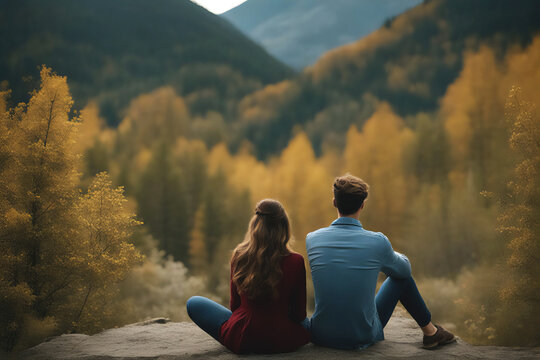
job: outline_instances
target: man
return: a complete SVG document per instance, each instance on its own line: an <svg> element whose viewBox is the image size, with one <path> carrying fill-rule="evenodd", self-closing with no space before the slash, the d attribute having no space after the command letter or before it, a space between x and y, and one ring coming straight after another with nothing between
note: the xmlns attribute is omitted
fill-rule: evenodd
<svg viewBox="0 0 540 360"><path fill-rule="evenodd" d="M368 192L368 186L363 180L348 174L334 179L334 205L337 209L339 217L331 225L308 234L306 240L307 253L311 269L315 293L315 311L310 321L310 327L313 342L319 345L343 349L353 349L365 347L384 339L383 330L399 300L419 325L424 334L422 347L430 349L455 341L455 336L440 326L432 324L431 315L422 298L411 275L410 263L406 256L394 251L387 237L383 233L364 230L359 220L359 214L364 207ZM382 271L388 276L375 297L378 273Z"/></svg>

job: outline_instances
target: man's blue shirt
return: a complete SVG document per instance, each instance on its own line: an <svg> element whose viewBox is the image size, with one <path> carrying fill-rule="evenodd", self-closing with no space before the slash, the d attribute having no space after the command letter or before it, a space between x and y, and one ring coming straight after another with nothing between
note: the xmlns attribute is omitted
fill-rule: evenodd
<svg viewBox="0 0 540 360"><path fill-rule="evenodd" d="M375 294L378 274L382 271L389 276L397 278L406 278L412 275L409 261L405 256L394 251L387 237L383 233L364 230L359 220L347 217L340 217L328 227L309 233L306 239L306 246L315 292L315 311L311 319L312 342L324 346L347 349L364 347L384 339L383 329L375 306Z"/></svg>

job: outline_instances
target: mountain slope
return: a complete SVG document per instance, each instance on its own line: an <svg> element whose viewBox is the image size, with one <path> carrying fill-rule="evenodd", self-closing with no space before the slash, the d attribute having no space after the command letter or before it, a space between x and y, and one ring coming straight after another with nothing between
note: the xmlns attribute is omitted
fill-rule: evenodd
<svg viewBox="0 0 540 360"><path fill-rule="evenodd" d="M264 83L278 81L291 74L291 70L270 56L260 47L247 38L227 22L187 0L94 0L90 1L72 0L0 0L0 58L0 81L7 80L12 91L14 101L22 101L30 89L34 88L39 66L44 63L60 74L68 76L68 81L76 102L76 107L81 107L90 98L97 97L110 123L117 121L119 112L133 96L149 91L158 86L173 82L180 91L191 84L183 84L178 71L183 67L195 64L208 64L225 65L228 69L249 79ZM33 76L34 81L21 82L21 77Z"/></svg>
<svg viewBox="0 0 540 360"><path fill-rule="evenodd" d="M311 67L306 68L300 77L292 81L283 82L280 86L270 86L243 100L240 117L243 130L238 132L254 143L260 157L264 158L283 149L297 126L304 128L317 148L331 136L335 136L334 144L342 143L344 134L352 123L360 126L374 112L374 104L379 100L388 102L397 114L404 117L422 112L433 112L438 108L439 100L445 93L448 87L458 76L463 66L464 53L477 51L483 46L491 46L501 59L511 48L527 46L540 29L540 2L533 0L521 0L518 7L513 0L434 0L427 1L387 22L378 30L354 43L333 50L325 54ZM252 114L263 114L256 118Z"/></svg>
<svg viewBox="0 0 540 360"><path fill-rule="evenodd" d="M323 0L248 0L248 1L221 15L245 33L261 44L272 54L282 61L298 69L314 63L321 54L333 48L355 41L380 27L384 21L420 3L422 0L335 0L331 1Z"/></svg>

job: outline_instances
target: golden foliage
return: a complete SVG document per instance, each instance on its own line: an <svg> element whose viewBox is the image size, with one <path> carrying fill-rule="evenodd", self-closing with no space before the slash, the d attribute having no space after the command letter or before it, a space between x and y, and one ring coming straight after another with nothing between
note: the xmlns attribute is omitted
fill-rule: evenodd
<svg viewBox="0 0 540 360"><path fill-rule="evenodd" d="M504 210L500 218L501 225L498 229L507 234L509 239L508 246L511 252L507 262L512 272L512 278L501 286L500 293L503 302L514 310L504 319L511 323L529 323L524 333L515 334L507 330L506 326L501 326L500 332L505 338L509 338L524 344L534 344L539 340L532 334L537 334L540 329L537 322L531 324L529 319L538 319L540 315L538 304L540 300L540 240L540 189L539 185L540 173L540 117L535 104L524 99L524 95L519 87L513 87L509 93L506 106L507 118L511 125L512 131L510 142L511 147L518 156L519 162L515 168L512 181L508 183L511 192L508 200L504 202Z"/></svg>
<svg viewBox="0 0 540 360"><path fill-rule="evenodd" d="M187 136L189 129L189 114L184 99L176 94L173 88L169 87L162 87L148 94L142 95L133 100L128 108L126 117L119 126L118 131L122 139L127 139L125 143L134 143L140 146L151 148L153 139L160 139L169 143L173 143L179 136Z"/></svg>
<svg viewBox="0 0 540 360"><path fill-rule="evenodd" d="M370 186L370 194L367 200L365 214L364 216L369 227L378 229L390 235L400 233L400 228L404 213L414 186L414 180L406 175L404 171L404 155L414 139L412 131L404 125L403 120L394 113L388 104L382 103L374 114L366 122L361 132L352 126L347 135L347 144L344 152L345 164L345 171L361 176Z"/></svg>
<svg viewBox="0 0 540 360"><path fill-rule="evenodd" d="M46 336L70 329L93 330L100 328L100 319L106 314L105 305L110 294L114 293L114 286L140 258L137 252L129 242L132 227L139 223L125 210L122 189L113 189L107 175L99 174L86 195L78 195L77 188L78 182L76 141L78 123L70 120L68 116L72 103L65 77L55 75L50 69L43 67L41 71L41 87L33 93L28 105L23 104L0 114L1 143L0 148L0 303L0 331L2 348L9 350L16 346L29 346Z"/></svg>
<svg viewBox="0 0 540 360"><path fill-rule="evenodd" d="M246 149L233 156L228 151L225 145L219 145L213 148L209 155L209 168L211 172L222 169L233 186L240 190L248 189L253 199L274 198L283 203L292 221L293 235L296 242L293 246L296 251L305 253L304 239L307 234L315 228L325 226L334 213L330 200L332 175L328 173L321 161L316 158L308 138L304 133L298 133L279 157L274 159L268 165L260 162Z"/></svg>
<svg viewBox="0 0 540 360"><path fill-rule="evenodd" d="M536 37L528 48L514 51L507 56L502 64L497 60L493 51L483 46L478 52L466 54L463 69L459 77L448 89L446 94L442 100L440 113L443 119L452 149L453 165L451 176L455 187L465 187L467 179L472 179L475 184L484 190L500 192L505 188L504 179L498 175L511 169L512 157L505 146L508 130L508 125L504 117L504 106L508 92L514 83L525 87L532 98L538 97L539 89L537 85L540 80L539 66L540 62L540 37Z"/></svg>
<svg viewBox="0 0 540 360"><path fill-rule="evenodd" d="M81 154L92 145L102 132L104 129L105 124L104 119L99 116L99 109L96 103L90 101L81 111L79 119L80 122L77 139L75 145L75 151Z"/></svg>
<svg viewBox="0 0 540 360"><path fill-rule="evenodd" d="M299 86L294 82L287 80L275 84L271 84L243 98L239 104L239 112L241 115L243 121L250 123L263 123L275 116L280 107L289 99L295 96L300 90Z"/></svg>
<svg viewBox="0 0 540 360"><path fill-rule="evenodd" d="M117 283L125 278L134 265L142 261L142 257L130 242L134 227L143 223L134 219L135 215L128 210L125 205L127 201L124 197L122 187L113 188L112 183L107 173L103 172L96 175L86 194L80 197L75 204L73 211L77 220L77 236L79 240L76 251L71 254L70 262L75 263L81 277L85 281L77 287L78 294L75 298L84 299L74 320L74 327L86 330L98 330L100 321L108 315L106 299L111 299L116 291L111 285Z"/></svg>

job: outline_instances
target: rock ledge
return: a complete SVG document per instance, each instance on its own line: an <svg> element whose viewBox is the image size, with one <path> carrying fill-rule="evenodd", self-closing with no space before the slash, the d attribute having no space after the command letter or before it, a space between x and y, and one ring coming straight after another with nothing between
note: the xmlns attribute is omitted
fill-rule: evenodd
<svg viewBox="0 0 540 360"><path fill-rule="evenodd" d="M351 351L343 351L320 347L309 344L293 353L273 355L235 355L222 346L192 323L184 322L168 322L168 319L155 319L114 329L110 329L92 336L77 334L62 335L20 353L16 358L27 359L83 359L87 360L124 359L190 359L194 358L205 359L209 358L226 359L248 358L257 359L284 358L299 359L406 359L540 359L540 348L516 348L485 346L472 346L460 340L437 350L425 350L421 348L421 334L413 320L401 313L393 316L385 330L386 340L363 350Z"/></svg>

